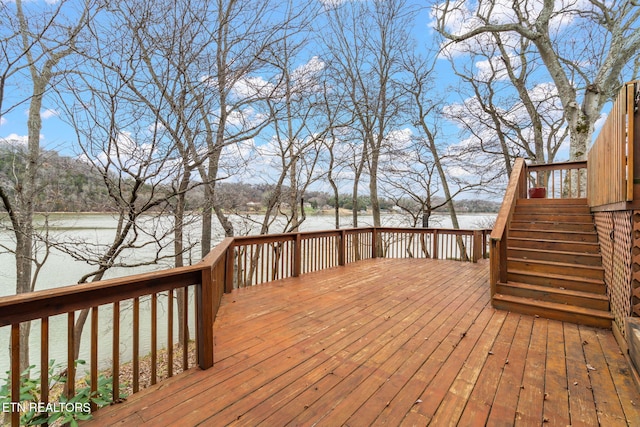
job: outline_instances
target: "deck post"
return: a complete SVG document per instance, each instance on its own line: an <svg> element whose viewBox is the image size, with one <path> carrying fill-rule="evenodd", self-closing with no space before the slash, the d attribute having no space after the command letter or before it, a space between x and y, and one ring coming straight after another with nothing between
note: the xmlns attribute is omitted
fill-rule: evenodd
<svg viewBox="0 0 640 427"><path fill-rule="evenodd" d="M432 234L433 238L432 243L433 243L432 254L432 259L439 259L438 252L439 243L438 240L438 231L439 230L435 229Z"/></svg>
<svg viewBox="0 0 640 427"><path fill-rule="evenodd" d="M483 250L482 246L483 240L483 234L481 230L473 230L473 243L472 262L477 263L479 259L481 259L483 255Z"/></svg>
<svg viewBox="0 0 640 427"><path fill-rule="evenodd" d="M338 244L338 263L341 267L345 265L345 252L346 238L346 234L345 230L341 230L340 233Z"/></svg>
<svg viewBox="0 0 640 427"><path fill-rule="evenodd" d="M293 241L294 247L294 257L292 269L292 276L297 278L300 274L301 270L301 235L298 231L295 236L295 240Z"/></svg>
<svg viewBox="0 0 640 427"><path fill-rule="evenodd" d="M197 313L196 317L198 332L198 337L197 362L200 368L204 370L213 367L213 323L214 319L213 306L214 295L213 288L213 283L212 266L208 265L201 270L201 283L196 288L196 305Z"/></svg>
<svg viewBox="0 0 640 427"><path fill-rule="evenodd" d="M372 229L372 241L371 239L372 245L372 258L377 258L377 229L378 228L374 227Z"/></svg>
<svg viewBox="0 0 640 427"><path fill-rule="evenodd" d="M233 245L229 245L226 251L225 267L224 278L224 289L225 293L229 293L233 291L234 268L235 263L234 262L234 257L235 251Z"/></svg>

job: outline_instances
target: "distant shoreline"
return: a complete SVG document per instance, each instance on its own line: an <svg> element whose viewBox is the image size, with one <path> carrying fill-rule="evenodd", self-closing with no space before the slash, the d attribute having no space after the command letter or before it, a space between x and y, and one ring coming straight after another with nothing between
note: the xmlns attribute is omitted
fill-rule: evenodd
<svg viewBox="0 0 640 427"><path fill-rule="evenodd" d="M117 215L117 212L99 211L81 211L77 212L61 211L53 211L51 212L34 212L34 215L40 216L53 215L65 216L68 215ZM307 212L306 215L319 216L334 216L336 211L330 210L319 210L312 212ZM264 211L256 211L251 210L247 211L237 211L228 214L230 215L260 215L264 214ZM497 215L499 212L456 212L456 215ZM353 211L341 208L339 212L340 216L349 216L353 215ZM406 215L405 213L392 211L383 211L381 215ZM442 212L438 211L431 214L431 216L450 216L448 212ZM361 211L359 215L372 215L372 211L368 210L366 211ZM194 215L199 215L201 212L191 211L187 214ZM0 219L6 216L8 212L0 212ZM154 212L150 212L144 216L152 216ZM171 215L166 212L161 215Z"/></svg>

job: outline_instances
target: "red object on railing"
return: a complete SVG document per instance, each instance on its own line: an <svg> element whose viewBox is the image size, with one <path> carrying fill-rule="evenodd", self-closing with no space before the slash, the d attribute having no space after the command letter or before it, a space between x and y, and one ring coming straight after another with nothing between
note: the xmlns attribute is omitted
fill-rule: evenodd
<svg viewBox="0 0 640 427"><path fill-rule="evenodd" d="M528 192L529 198L546 198L546 188L542 187L534 187L529 189L528 188Z"/></svg>

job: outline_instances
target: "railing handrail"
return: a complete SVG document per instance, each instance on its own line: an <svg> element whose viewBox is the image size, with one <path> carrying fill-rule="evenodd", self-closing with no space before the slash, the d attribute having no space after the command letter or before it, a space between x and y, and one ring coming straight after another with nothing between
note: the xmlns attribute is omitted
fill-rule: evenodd
<svg viewBox="0 0 640 427"><path fill-rule="evenodd" d="M530 164L526 166L529 171L544 170L561 170L582 169L587 167L587 163L586 159L581 161L570 161L553 163L537 164Z"/></svg>
<svg viewBox="0 0 640 427"><path fill-rule="evenodd" d="M65 313L73 311L147 295L198 283L200 272L208 266L201 262L190 266L167 269L87 283L66 286L7 296L0 297L0 327L12 324Z"/></svg>
<svg viewBox="0 0 640 427"><path fill-rule="evenodd" d="M221 259L229 245L233 242L233 238L226 238L211 251L204 259L193 265L178 267L102 280L94 282L71 285L0 297L0 327L66 313L72 311L88 308L188 286L200 284L202 270L209 268L213 268Z"/></svg>
<svg viewBox="0 0 640 427"><path fill-rule="evenodd" d="M491 236L491 241L500 241L505 234L506 228L513 212L517 198L521 197L522 187L522 182L525 176L526 165L523 158L517 158L514 164L504 198L499 211Z"/></svg>

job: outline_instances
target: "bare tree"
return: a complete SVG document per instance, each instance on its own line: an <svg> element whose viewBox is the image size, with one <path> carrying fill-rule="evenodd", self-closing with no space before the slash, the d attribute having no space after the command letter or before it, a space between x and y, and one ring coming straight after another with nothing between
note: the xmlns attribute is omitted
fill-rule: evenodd
<svg viewBox="0 0 640 427"><path fill-rule="evenodd" d="M440 190L436 166L426 145L416 139L409 147L405 147L400 151L389 156L389 160L383 163L381 178L383 193L400 211L409 217L409 226L414 227L422 226L426 228L430 227L430 218L435 210L446 205L448 201L437 195Z"/></svg>
<svg viewBox="0 0 640 427"><path fill-rule="evenodd" d="M637 71L637 52L640 47L640 9L629 0L613 2L589 0L583 2L544 0L528 0L516 2L482 0L473 4L473 10L469 9L469 3L461 0L446 0L434 6L433 10L436 17L436 28L449 42L444 48L454 52L460 44L477 46L516 36L527 40L535 47L536 53L556 87L570 131L570 159L583 160L596 122L604 104L616 94L622 77ZM635 70L628 70L635 60Z"/></svg>
<svg viewBox="0 0 640 427"><path fill-rule="evenodd" d="M215 91L215 106L218 112L211 117L212 110L203 115L206 134L207 166L198 168L202 179L206 182L204 195L205 205L203 211L202 252L207 253L211 247L212 218L210 209L213 209L227 236L233 235L233 227L221 207L215 203L215 187L219 171L221 154L226 146L242 143L255 137L269 122L270 115L256 116L251 121L246 116L257 103L263 101L264 95L261 79L253 74L264 65L261 59L268 47L281 37L281 32L287 21L276 17L277 4L264 0L246 2L235 0L217 1L215 13L217 20L211 31L217 49L209 55L210 73L208 80Z"/></svg>
<svg viewBox="0 0 640 427"><path fill-rule="evenodd" d="M504 160L505 175L509 177L514 157L524 157L535 163L552 163L568 136L568 132L560 100L553 84L541 82L537 77L541 64L531 61L535 56L531 49L531 43L528 39L518 36L509 38L511 46L505 46L500 33L489 35L495 41L478 47L472 52L466 52L466 60L458 61L455 55L447 55L456 75L467 84L458 86L455 90L467 98L461 103L451 105L446 108L447 116L464 127L484 155L497 156Z"/></svg>
<svg viewBox="0 0 640 427"><path fill-rule="evenodd" d="M106 208L116 219L116 229L111 242L98 242L66 237L55 245L57 249L94 268L79 279L78 283L102 280L107 272L114 267L125 268L153 265L173 258L174 254L166 249L172 245L173 224L162 221L170 207L169 202L178 192L169 184L180 172L182 165L180 158L176 159L174 146L166 144L168 130L156 125L157 113L146 108L144 102L130 96L128 82L120 78L122 70L119 66L105 67L96 59L74 79L67 81L74 89L74 99L65 99L65 116L76 131L81 156L101 178L111 203ZM89 313L89 309L81 311L76 320L74 331L75 343L75 357L78 358L83 328ZM139 257L141 249L145 249L152 254L147 257Z"/></svg>
<svg viewBox="0 0 640 427"><path fill-rule="evenodd" d="M271 145L276 151L279 165L275 168L281 172L278 184L269 201L262 230L265 233L264 224L269 223L269 217L278 199L286 204L287 208L282 210L283 203L279 203L279 211L286 217L285 232L297 232L301 223L306 219L303 196L306 189L314 178L319 155L319 146L328 128L319 107L322 96L321 76L326 66L318 57L312 57L301 65L295 66L302 59L302 53L309 43L311 35L308 30L317 12L310 4L300 8L287 8L287 18L279 41L265 49L263 61L271 65L275 72L272 90L266 100L273 122L272 128L274 132ZM283 194L283 179L287 179L288 195Z"/></svg>
<svg viewBox="0 0 640 427"><path fill-rule="evenodd" d="M96 51L103 49L103 40L111 39L116 41L109 54L88 55L102 67L110 69L123 86L122 98L126 99L148 112L147 121L157 138L162 141L164 148L176 161L175 175L167 177L171 180L175 198L168 200L173 216L174 237L173 242L174 264L177 268L185 264L184 253L192 247L185 244L185 227L191 222L186 211L187 192L203 183L192 178L207 159L207 153L201 149L205 144L205 130L202 113L207 114L209 107L208 84L200 77L207 72L201 68L207 52L214 48L214 42L208 31L208 3L185 0L163 4L133 1L119 4L110 16L110 25L96 29ZM188 332L183 330L183 306L184 290L177 290L178 319L180 343L184 346Z"/></svg>
<svg viewBox="0 0 640 427"><path fill-rule="evenodd" d="M380 154L387 135L401 119L401 111L403 94L396 83L402 70L399 59L403 51L412 47L407 32L415 13L404 1L377 0L371 3L347 2L327 8L327 19L332 32L326 36L325 44L329 53L331 67L335 70L336 78L341 90L349 95L349 108L355 119L355 125L361 133L363 146L361 152L363 162L355 162L356 180L360 178L362 167L366 164L369 177L369 190L375 227L381 225L380 208L378 197L378 173ZM353 191L357 198L357 183Z"/></svg>
<svg viewBox="0 0 640 427"><path fill-rule="evenodd" d="M332 92L326 78L323 83L322 97L320 103L322 109L329 125L327 134L322 142L326 150L322 150L324 155L324 163L326 170L326 177L331 187L333 197L335 201L334 210L335 229L340 229L340 219L339 192L338 182L343 174L343 170L348 167L345 157L340 155L339 150L343 143L343 136L348 135L348 131L353 122L353 116L344 113L348 110L342 107L345 100L345 94ZM357 224L357 211L354 210L354 224ZM353 192L356 194L356 204L357 202L357 192Z"/></svg>
<svg viewBox="0 0 640 427"><path fill-rule="evenodd" d="M0 7L3 18L3 31L8 35L0 43L3 55L0 85L0 118L7 112L22 105L28 105L27 136L25 155L25 166L21 173L0 180L0 198L8 214L15 239L16 281L16 293L32 292L36 284L32 266L37 262L34 247L34 229L33 220L35 200L44 183L38 181L38 172L41 159L40 139L42 126L42 113L43 105L53 85L72 70L65 66L64 60L73 54L77 40L94 12L92 2L81 2L78 9L72 0L63 1L45 8L40 6L26 7L21 0L16 0L14 4L3 3ZM20 325L20 370L25 370L28 365L30 323L26 322ZM7 88L14 89L9 107L4 101ZM62 12L68 8L74 8L74 17L70 18Z"/></svg>

